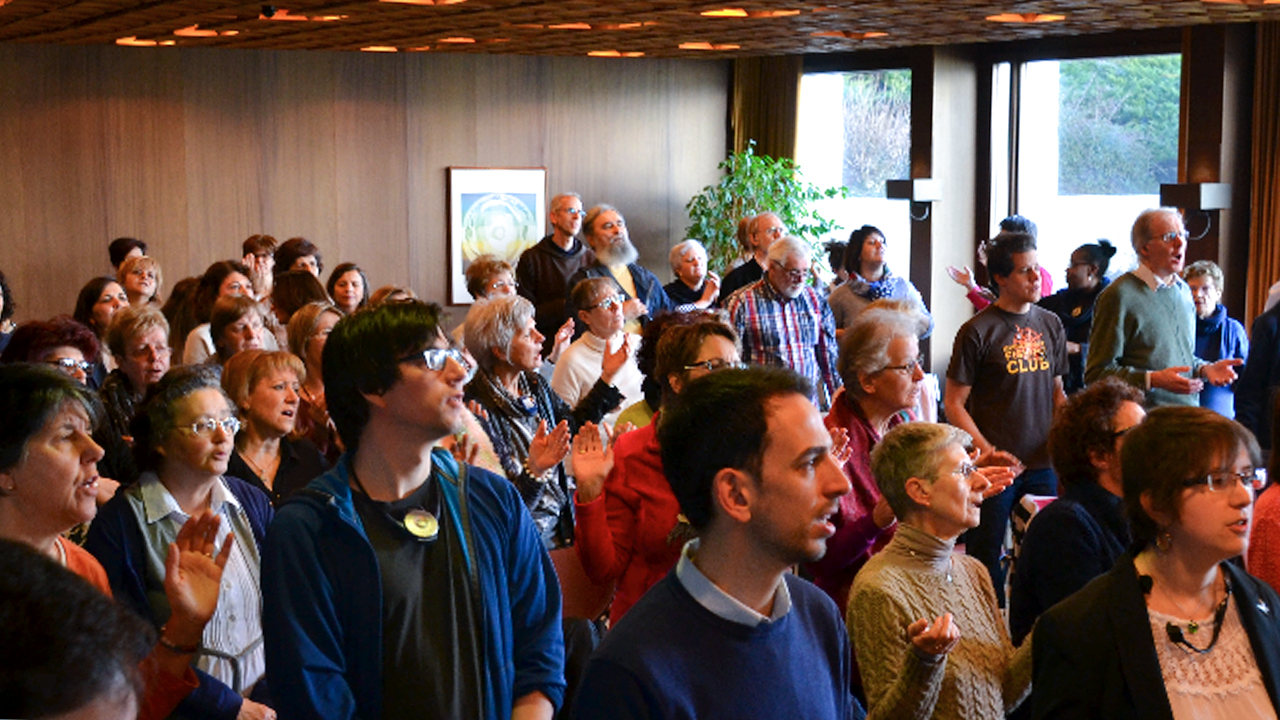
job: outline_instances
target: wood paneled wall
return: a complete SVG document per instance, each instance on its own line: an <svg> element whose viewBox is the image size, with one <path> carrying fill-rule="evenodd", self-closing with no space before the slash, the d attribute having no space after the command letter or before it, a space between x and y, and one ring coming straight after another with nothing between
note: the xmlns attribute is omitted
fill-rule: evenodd
<svg viewBox="0 0 1280 720"><path fill-rule="evenodd" d="M546 166L550 193L576 189L588 204L607 201L623 210L644 263L661 277L671 277L665 251L684 236L686 200L716 177L725 151L730 69L728 62L457 55L342 53L0 45L0 264L17 298L19 320L70 312L81 284L110 268L105 245L116 236L146 239L164 269L166 290L179 278L200 273L211 261L238 256L241 241L252 233L308 237L322 249L327 269L346 259L361 263L373 284L409 284L423 297L444 303L447 297L447 166Z"/></svg>

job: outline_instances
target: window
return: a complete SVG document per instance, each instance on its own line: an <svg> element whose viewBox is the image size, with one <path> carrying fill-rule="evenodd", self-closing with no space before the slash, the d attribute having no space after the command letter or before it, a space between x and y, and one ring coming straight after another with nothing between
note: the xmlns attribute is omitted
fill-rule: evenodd
<svg viewBox="0 0 1280 720"><path fill-rule="evenodd" d="M804 74L801 83L797 159L806 180L822 187L843 185L851 191L851 198L827 200L815 204L818 212L844 228L826 240L846 241L852 231L867 223L882 229L887 241L887 263L895 274L906 278L910 272L910 221L907 201L885 199L885 179L909 178L911 73L908 69Z"/></svg>
<svg viewBox="0 0 1280 720"><path fill-rule="evenodd" d="M1139 211L1159 205L1159 184L1176 182L1181 56L1165 54L996 64L993 77L992 168L992 235L1000 219L1014 210L1037 223L1039 230L1039 262L1053 275L1055 290L1061 287L1071 252L1078 246L1105 237L1119 249L1108 273L1114 276L1135 267L1137 261L1129 241L1130 228ZM1008 122L1013 112L1019 112L1016 124Z"/></svg>

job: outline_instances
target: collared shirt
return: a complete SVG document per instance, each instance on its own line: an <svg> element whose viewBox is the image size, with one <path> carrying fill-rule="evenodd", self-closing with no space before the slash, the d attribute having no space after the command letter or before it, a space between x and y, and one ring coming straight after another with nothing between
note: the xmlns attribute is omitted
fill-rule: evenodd
<svg viewBox="0 0 1280 720"><path fill-rule="evenodd" d="M788 298L774 290L767 276L731 296L726 309L742 341L742 360L749 364L787 367L808 378L814 385L815 401L823 411L829 409L831 399L842 383L836 372L836 348L833 316L829 305L813 288L805 286L796 298Z"/></svg>
<svg viewBox="0 0 1280 720"><path fill-rule="evenodd" d="M236 542L224 570L217 608L203 631L201 649L196 666L239 692L246 692L265 673L265 659L262 641L260 577L256 551L252 560L242 542ZM164 542L173 542L182 526L190 517L153 472L142 474L139 482L146 522ZM210 511L222 517L215 542L214 557L219 552L233 530L232 525L244 512L239 502L220 477L210 492ZM230 656L233 660L204 654L205 649ZM235 665L240 668L237 679Z"/></svg>
<svg viewBox="0 0 1280 720"><path fill-rule="evenodd" d="M692 559L699 546L699 540L695 538L686 543L676 567L677 578L681 584L699 604L717 616L729 621L753 627L766 622L775 622L785 616L791 609L791 597L784 578L779 578L775 592L771 615L766 616L745 605L718 587L697 568Z"/></svg>
<svg viewBox="0 0 1280 720"><path fill-rule="evenodd" d="M1177 273L1173 273L1167 280L1162 280L1155 275L1151 268L1144 264L1140 263L1137 268L1132 271L1135 276L1141 280L1154 292L1164 288L1172 288L1177 289L1180 285L1186 287L1185 283Z"/></svg>

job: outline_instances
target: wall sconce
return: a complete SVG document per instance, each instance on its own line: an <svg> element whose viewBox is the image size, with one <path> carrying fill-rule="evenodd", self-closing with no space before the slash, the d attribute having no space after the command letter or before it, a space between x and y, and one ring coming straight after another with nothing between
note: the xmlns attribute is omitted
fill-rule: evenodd
<svg viewBox="0 0 1280 720"><path fill-rule="evenodd" d="M1199 212L1204 214L1206 223L1205 230L1190 239L1198 240L1207 235L1211 227L1213 216L1210 211L1229 209L1231 205L1231 185L1227 183L1176 183L1176 184L1160 184L1160 204L1164 207L1176 207L1188 212Z"/></svg>
<svg viewBox="0 0 1280 720"><path fill-rule="evenodd" d="M941 200L941 186L940 181L929 178L919 178L900 180L886 180L886 199L903 199L912 202L911 219L915 221L924 221L929 217L930 203ZM915 213L915 204L923 205L923 214L919 216Z"/></svg>

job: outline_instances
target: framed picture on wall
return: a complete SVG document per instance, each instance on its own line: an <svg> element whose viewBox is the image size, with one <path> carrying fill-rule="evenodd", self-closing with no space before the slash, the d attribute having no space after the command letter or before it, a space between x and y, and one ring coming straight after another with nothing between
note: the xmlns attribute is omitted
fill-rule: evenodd
<svg viewBox="0 0 1280 720"><path fill-rule="evenodd" d="M449 167L448 195L449 201L450 302L457 305L473 303L473 299L466 289L465 272L474 259L489 253L515 266L521 253L542 239L546 225L546 168L483 168Z"/></svg>

